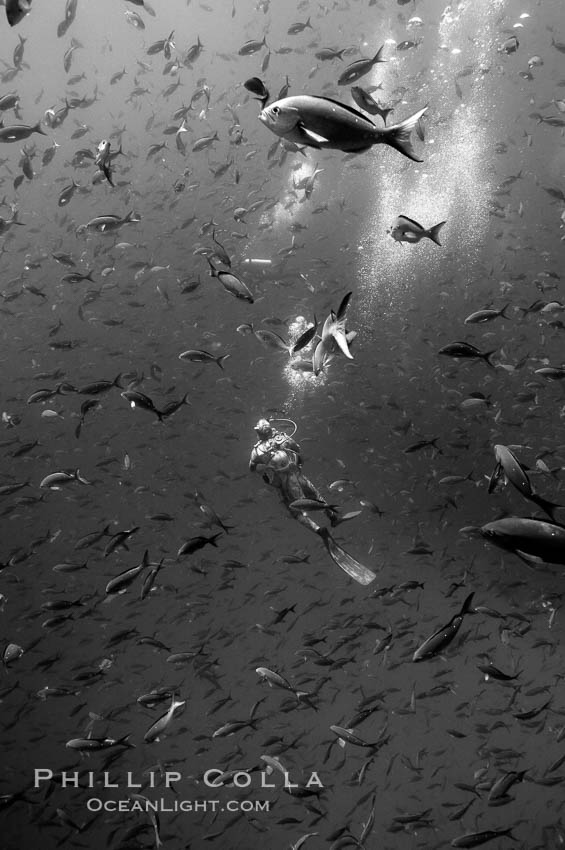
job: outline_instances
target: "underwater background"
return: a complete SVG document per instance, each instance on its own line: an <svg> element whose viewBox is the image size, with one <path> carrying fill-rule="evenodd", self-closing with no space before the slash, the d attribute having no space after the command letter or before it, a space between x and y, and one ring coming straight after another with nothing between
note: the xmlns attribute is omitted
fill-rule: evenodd
<svg viewBox="0 0 565 850"><path fill-rule="evenodd" d="M565 29L562 0L316 2L153 0L153 7L126 1L36 2L12 30L0 9L0 97L17 92L20 106L1 111L4 125L43 123L25 141L0 145L0 333L2 440L0 589L2 766L0 773L2 847L138 847L405 848L446 847L467 833L486 832L452 846L564 847L565 729L563 571L559 564L532 564L492 546L474 530L502 516L546 516L509 485L487 494L496 443L513 447L538 493L560 505L565 499L564 383L535 372L564 365ZM337 78L348 64L384 46L384 59L359 82L393 110L389 125L429 105L415 163L382 144L355 156L332 150L287 151L258 119L260 105L242 84L257 75L274 98L287 79L290 94L318 94L356 106ZM292 519L273 488L247 470L258 418L294 421L307 475L341 513L362 512L332 532L345 549L377 574L373 584L360 587L331 561L320 540ZM308 354L289 356L254 335L262 328L291 341L316 317L321 322L352 292L346 326L357 333L350 360L338 355L316 376L298 365ZM455 616L471 592L474 607L445 653L414 665L414 650ZM216 236L254 301L236 299L209 273ZM440 242L399 245L388 232L401 214L429 227L445 219ZM144 561L160 569L143 595L148 566L120 593L107 592L108 582ZM456 360L437 353L454 340L471 343L493 360ZM103 138L111 142L113 186L96 178L94 156ZM187 399L163 419L120 395L129 389L149 397L158 411ZM84 226L97 216L138 217L109 233ZM464 324L473 311L508 306L501 316L485 324ZM505 796L488 800L496 779L524 772ZM230 356L221 363L179 360L190 349ZM127 811L134 794L158 803L157 820L145 811ZM185 542L221 532L214 544L177 557ZM290 687L268 687L257 667L279 673ZM146 733L174 704L183 701L156 738ZM325 46L345 51L340 61L314 57ZM221 789L205 784L209 769L225 775ZM102 742L96 751L66 744L90 738ZM62 787L60 774L78 772L78 787ZM169 59L153 45L173 33ZM299 185L319 167L310 196ZM246 41L263 41L249 56L239 53ZM181 800L202 803L196 812L177 809ZM330 726L350 730L357 742L343 740ZM490 661L505 678L480 671ZM166 771L182 776L166 789ZM92 279L61 280L73 272ZM292 23L311 24L291 35Z"/></svg>

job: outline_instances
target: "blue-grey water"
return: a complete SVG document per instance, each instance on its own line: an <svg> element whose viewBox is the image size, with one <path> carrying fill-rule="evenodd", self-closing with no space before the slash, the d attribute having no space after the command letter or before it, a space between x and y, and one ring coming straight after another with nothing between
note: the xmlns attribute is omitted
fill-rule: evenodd
<svg viewBox="0 0 565 850"><path fill-rule="evenodd" d="M17 92L20 106L0 113L5 126L40 122L44 134L0 146L1 215L6 223L0 233L0 358L2 369L0 613L3 662L0 691L2 848L206 848L428 848L462 846L564 847L565 719L562 565L527 562L490 544L471 530L503 516L548 518L509 483L488 494L496 443L512 447L539 494L563 504L565 385L535 371L564 365L565 29L562 0L486 0L340 3L152 0L152 7L111 0L78 0L75 17L60 36L65 2L34 0L30 13L12 29L0 8L0 96ZM394 110L388 124L429 105L415 163L382 144L355 156L332 150L285 151L258 118L260 106L242 83L258 75L274 99L288 77L289 94L320 94L355 105L338 77L345 66L385 44L386 60L357 83ZM292 519L272 487L247 469L259 416L293 419L307 474L340 513L362 512L332 532L344 548L377 574L371 585L359 586L333 563L319 539ZM322 321L352 292L346 327L357 332L350 360L336 356L317 377L292 367L300 358L265 346L251 331L263 329L292 340L315 316ZM445 652L416 665L411 658L423 640L448 623L471 592L474 608ZM213 229L255 302L236 299L209 272ZM440 243L398 244L388 232L401 214L430 227L445 219ZM143 562L144 553L159 570L149 591L141 594L149 566L121 593L106 593L109 581ZM492 364L438 355L439 349L458 340L492 352ZM140 218L109 234L83 227L96 216L132 211ZM164 422L120 395L129 388L148 395L158 410L187 398ZM94 181L96 149L103 138L111 141L113 183ZM210 546L177 558L184 542L221 531L210 509L228 529ZM501 800L488 800L494 782L508 772L523 774ZM222 366L178 359L189 348L229 357ZM464 324L473 311L508 305L505 314L485 324ZM183 702L158 736L147 730L170 709L172 697ZM260 680L258 666L282 675L292 690ZM315 58L322 47L347 48L341 61ZM51 488L47 475L78 470L80 476ZM100 394L75 392L94 382L119 378ZM511 678L499 680L477 669L489 661ZM169 59L151 46L173 33ZM247 40L267 41L252 55L239 55ZM73 179L79 185L66 206L57 202ZM310 198L299 186L318 167ZM217 132L218 140L194 152L194 143ZM160 689L161 700L148 706L138 699ZM112 535L137 528L121 547ZM73 108L51 127L66 98ZM73 269L53 259L56 253L69 254ZM62 281L73 270L93 280ZM350 729L347 743L330 726ZM63 54L76 44L67 73ZM24 145L32 164L21 170ZM288 35L293 22L311 25Z"/></svg>

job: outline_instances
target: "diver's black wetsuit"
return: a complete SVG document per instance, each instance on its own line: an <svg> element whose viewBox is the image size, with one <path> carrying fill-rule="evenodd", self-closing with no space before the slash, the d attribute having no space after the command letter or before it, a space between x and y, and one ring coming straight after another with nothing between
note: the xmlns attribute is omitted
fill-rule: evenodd
<svg viewBox="0 0 565 850"><path fill-rule="evenodd" d="M322 540L330 557L345 573L362 585L370 584L376 577L375 573L356 560L336 542L327 528L316 523L309 517L305 509L291 506L298 500L307 499L317 501L316 509L322 507L332 526L337 525L339 521L338 514L323 498L317 489L301 470L302 461L299 444L286 434L276 431L268 420L260 419L254 429L261 439L254 445L249 462L249 471L261 471L265 482L276 488L292 516L308 529L316 533Z"/></svg>
<svg viewBox="0 0 565 850"><path fill-rule="evenodd" d="M300 445L290 437L274 430L271 436L256 443L252 451L249 465L250 471L263 471L265 481L278 489L282 500L289 510L292 516L305 526L316 533L320 532L320 526L312 520L304 510L289 507L293 501L305 498L325 502L324 498L301 470ZM329 507L324 510L332 525L336 523L337 513Z"/></svg>

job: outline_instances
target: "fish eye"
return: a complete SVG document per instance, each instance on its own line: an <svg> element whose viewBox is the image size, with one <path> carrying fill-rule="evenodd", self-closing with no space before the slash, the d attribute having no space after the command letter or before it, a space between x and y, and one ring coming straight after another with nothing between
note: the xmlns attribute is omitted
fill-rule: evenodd
<svg viewBox="0 0 565 850"><path fill-rule="evenodd" d="M272 110L275 115L279 113L279 107L275 106Z"/></svg>

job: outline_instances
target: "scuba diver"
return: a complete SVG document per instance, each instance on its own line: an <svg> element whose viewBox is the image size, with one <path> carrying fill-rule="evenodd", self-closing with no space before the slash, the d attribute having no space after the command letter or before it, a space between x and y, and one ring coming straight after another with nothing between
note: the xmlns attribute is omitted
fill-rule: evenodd
<svg viewBox="0 0 565 850"><path fill-rule="evenodd" d="M322 538L328 552L336 564L349 575L361 584L369 584L376 577L373 572L358 562L336 543L327 528L322 527L312 520L307 511L318 510L324 511L333 528L341 521L334 506L328 504L317 489L302 471L302 460L300 446L292 437L281 431L276 430L268 420L261 418L254 427L259 439L252 449L249 465L250 472L258 471L263 473L263 480L268 484L278 489L281 498L295 519Z"/></svg>

